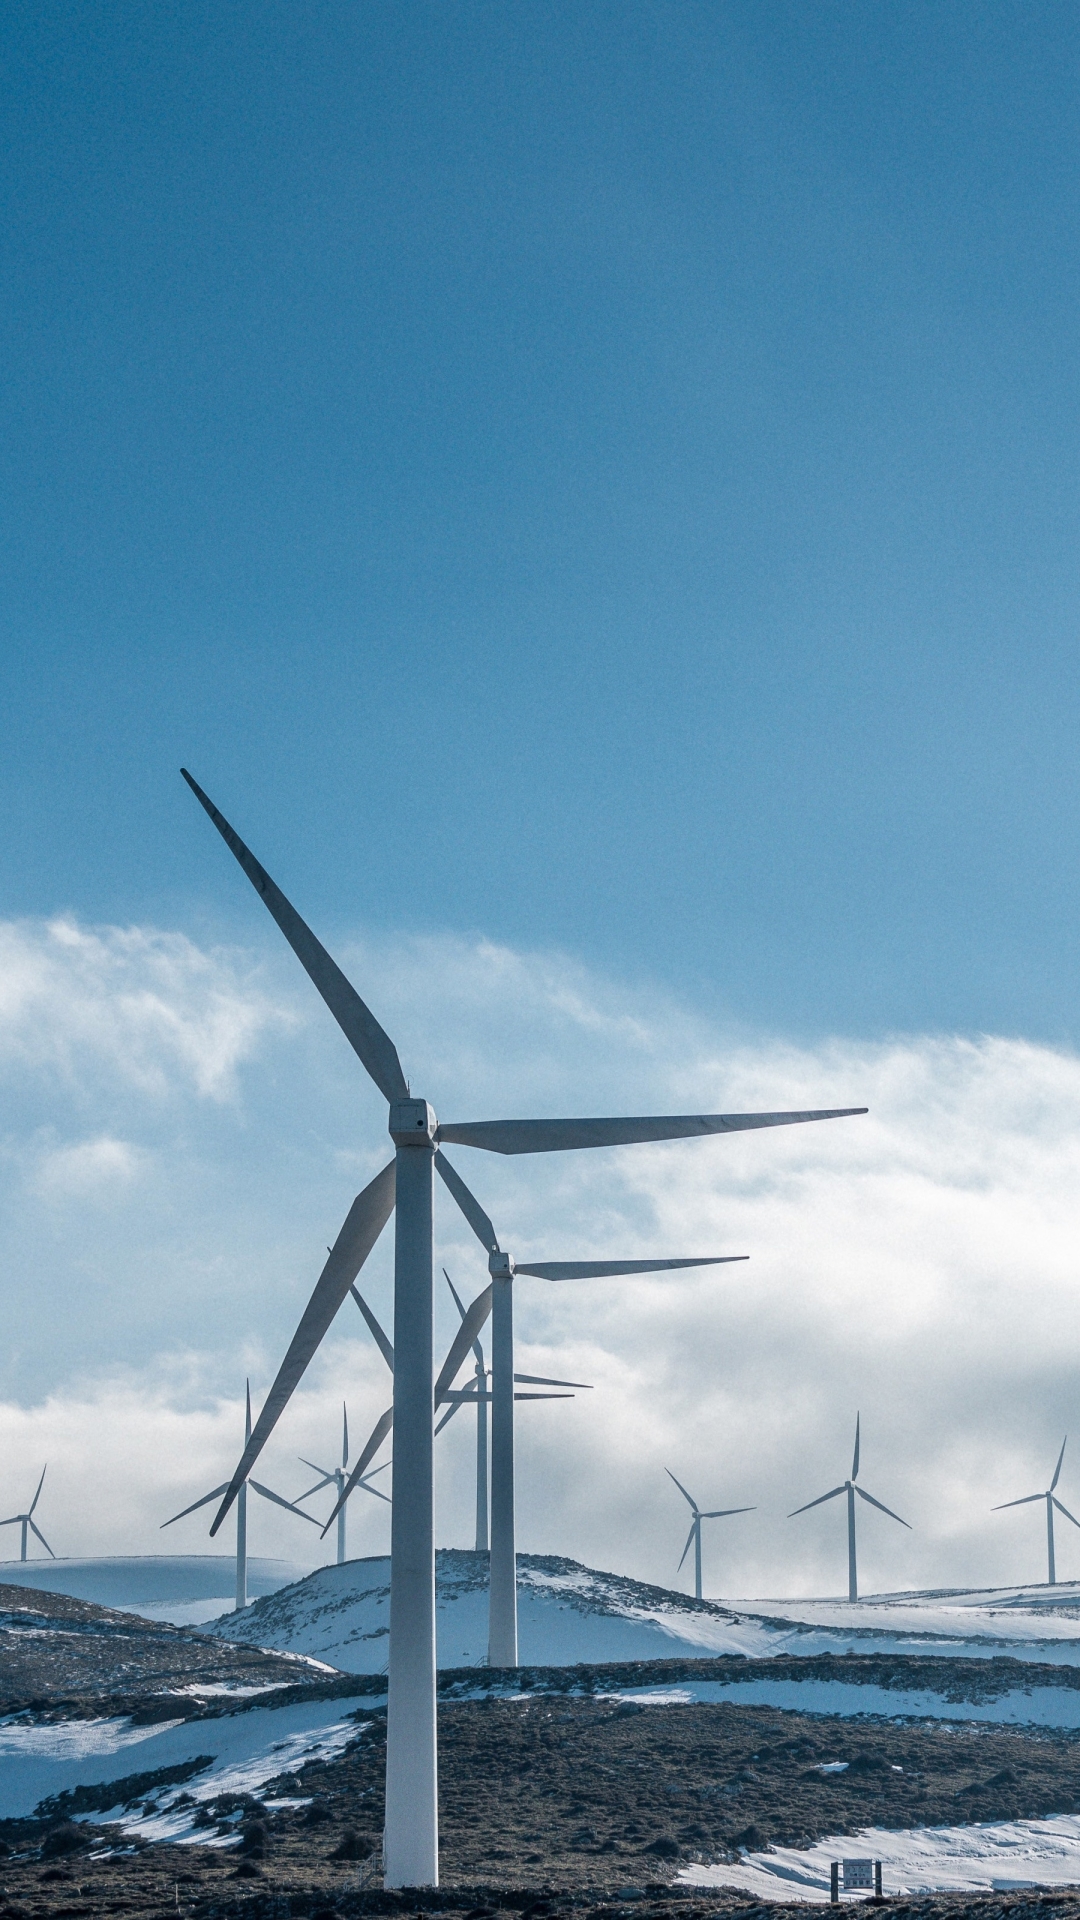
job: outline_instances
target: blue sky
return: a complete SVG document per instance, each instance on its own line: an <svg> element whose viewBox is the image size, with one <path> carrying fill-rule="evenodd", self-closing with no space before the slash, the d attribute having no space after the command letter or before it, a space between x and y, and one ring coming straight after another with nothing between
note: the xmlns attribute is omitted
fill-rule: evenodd
<svg viewBox="0 0 1080 1920"><path fill-rule="evenodd" d="M858 1406L875 1490L917 1527L866 1547L871 1585L1023 1577L1032 1539L989 1506L1041 1481L1075 1415L1072 1350L1080 1117L1077 1015L1077 72L1076 8L840 4L124 6L21 7L4 22L0 595L0 1257L8 1338L0 1363L0 1457L24 1479L44 1460L61 1551L152 1551L159 1522L231 1468L247 1373L258 1405L352 1196L387 1156L384 1108L178 773L187 764L371 999L414 1082L444 1116L868 1104L867 1122L531 1165L462 1165L510 1246L543 1258L747 1251L751 1264L689 1279L523 1296L518 1329L531 1370L595 1381L594 1395L522 1416L521 1544L668 1580L684 1536L665 1465L716 1505L755 1503L723 1577L742 1591L797 1591L837 1580L830 1519L779 1520L843 1467ZM336 1432L342 1395L361 1434L386 1402L382 1365L354 1315L336 1328L266 1459L279 1485ZM441 1440L440 1541L469 1539L467 1434ZM484 1282L477 1251L444 1207L437 1248L468 1295ZM390 1235L365 1271L378 1311L390 1318ZM259 1520L262 1551L302 1551L273 1514Z"/></svg>
<svg viewBox="0 0 1080 1920"><path fill-rule="evenodd" d="M185 761L323 928L473 933L569 951L621 978L669 985L721 1018L786 1032L990 1029L1072 1041L1077 933L1077 13L1067 5L478 5L252 6L20 8L5 23L3 526L3 895L9 910L247 931L253 911L176 773Z"/></svg>

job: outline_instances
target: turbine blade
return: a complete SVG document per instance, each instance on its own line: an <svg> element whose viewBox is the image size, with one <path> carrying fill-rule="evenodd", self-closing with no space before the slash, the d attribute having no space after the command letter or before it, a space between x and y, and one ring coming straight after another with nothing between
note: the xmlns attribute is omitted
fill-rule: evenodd
<svg viewBox="0 0 1080 1920"><path fill-rule="evenodd" d="M19 1524L24 1516L20 1515L16 1515L0 1521L0 1526L5 1526L9 1524Z"/></svg>
<svg viewBox="0 0 1080 1920"><path fill-rule="evenodd" d="M394 1370L394 1348L375 1316L355 1285L351 1283L349 1290L392 1374Z"/></svg>
<svg viewBox="0 0 1080 1920"><path fill-rule="evenodd" d="M40 1495L42 1489L47 1468L46 1464L29 1509L27 1517L29 1520L36 1508Z"/></svg>
<svg viewBox="0 0 1080 1920"><path fill-rule="evenodd" d="M1063 1442L1049 1490L1052 1494L1056 1488L1060 1474L1067 1439L1067 1435Z"/></svg>
<svg viewBox="0 0 1080 1920"><path fill-rule="evenodd" d="M308 1490L297 1497L301 1501L322 1490L322 1488L334 1482L335 1476L331 1474L325 1476Z"/></svg>
<svg viewBox="0 0 1080 1920"><path fill-rule="evenodd" d="M687 1500L695 1516L699 1513L696 1503L686 1490L670 1470L666 1469L665 1470L683 1495Z"/></svg>
<svg viewBox="0 0 1080 1920"><path fill-rule="evenodd" d="M328 1479L334 1479L334 1471L325 1469L316 1463L312 1462L304 1456L297 1456L301 1463L307 1465L312 1470Z"/></svg>
<svg viewBox="0 0 1080 1920"><path fill-rule="evenodd" d="M793 1511L786 1517L795 1517L799 1514L827 1501L846 1491L846 1484L838 1487Z"/></svg>
<svg viewBox="0 0 1080 1920"><path fill-rule="evenodd" d="M355 1199L327 1260L227 1490L226 1495L210 1529L211 1537L215 1536L342 1303L352 1283L386 1224L394 1205L395 1164L392 1160Z"/></svg>
<svg viewBox="0 0 1080 1920"><path fill-rule="evenodd" d="M910 1524L905 1521L891 1510L860 1487L856 1486L855 1491L862 1499L895 1520L900 1524L911 1530Z"/></svg>
<svg viewBox="0 0 1080 1920"><path fill-rule="evenodd" d="M571 1393L536 1393L530 1392L520 1393L516 1392L513 1397L515 1401L529 1401L563 1399L576 1397Z"/></svg>
<svg viewBox="0 0 1080 1920"><path fill-rule="evenodd" d="M381 1415L350 1474L349 1478L322 1531L321 1537L325 1538L327 1532L359 1481L393 1425L393 1406Z"/></svg>
<svg viewBox="0 0 1080 1920"><path fill-rule="evenodd" d="M851 1478L853 1482L857 1479L859 1466L860 1448L860 1416L857 1412L857 1417L855 1443Z"/></svg>
<svg viewBox="0 0 1080 1920"><path fill-rule="evenodd" d="M469 1307L436 1381L434 1391L434 1403L438 1407L446 1391L450 1387L468 1354L479 1331L486 1321L492 1309L493 1287L490 1283Z"/></svg>
<svg viewBox="0 0 1080 1920"><path fill-rule="evenodd" d="M681 1569L694 1538L697 1525L696 1517L691 1526L684 1549L677 1568L677 1572Z"/></svg>
<svg viewBox="0 0 1080 1920"><path fill-rule="evenodd" d="M750 1511L756 1510L756 1507L743 1507L743 1508L723 1510L714 1510L702 1513L701 1518L725 1517Z"/></svg>
<svg viewBox="0 0 1080 1920"><path fill-rule="evenodd" d="M458 1398L452 1398L447 1410L434 1428L434 1437L438 1435L454 1416L462 1405L462 1401Z"/></svg>
<svg viewBox="0 0 1080 1920"><path fill-rule="evenodd" d="M466 1315L466 1309L452 1282L445 1267L443 1271L461 1318L463 1322ZM484 1356L482 1346L478 1338L473 1344L473 1351L480 1367L484 1367Z"/></svg>
<svg viewBox="0 0 1080 1920"><path fill-rule="evenodd" d="M436 1139L506 1154L518 1154L620 1145L759 1129L853 1116L869 1111L865 1108L774 1113L647 1117L513 1120L449 1123L438 1127Z"/></svg>
<svg viewBox="0 0 1080 1920"><path fill-rule="evenodd" d="M27 1520L30 1528L52 1558L56 1557L41 1531L28 1513Z"/></svg>
<svg viewBox="0 0 1080 1920"><path fill-rule="evenodd" d="M441 1151L437 1151L435 1159L436 1168L465 1218L488 1254L500 1251L494 1228L489 1218L455 1169Z"/></svg>
<svg viewBox="0 0 1080 1920"><path fill-rule="evenodd" d="M252 1479L249 1484L253 1491L270 1501L303 1518L313 1524L318 1525L316 1520L293 1503Z"/></svg>
<svg viewBox="0 0 1080 1920"><path fill-rule="evenodd" d="M526 1264L515 1263L515 1273L546 1279L553 1282L569 1280L653 1273L716 1264L725 1264L749 1260L749 1256L722 1256L682 1259L649 1259L615 1262L611 1261L549 1262Z"/></svg>
<svg viewBox="0 0 1080 1920"><path fill-rule="evenodd" d="M447 1271L444 1266L443 1272L451 1293L459 1312L459 1317L464 1320L466 1312L466 1308L453 1283Z"/></svg>
<svg viewBox="0 0 1080 1920"><path fill-rule="evenodd" d="M1061 1513L1080 1528L1080 1523L1055 1495L1053 1497L1053 1504Z"/></svg>
<svg viewBox="0 0 1080 1920"><path fill-rule="evenodd" d="M532 1376L514 1372L513 1378L516 1383L568 1388L578 1388L584 1390L594 1390L589 1384L549 1378L541 1376Z"/></svg>
<svg viewBox="0 0 1080 1920"><path fill-rule="evenodd" d="M1026 1496L1021 1499L1006 1503L1001 1503L990 1510L992 1511L998 1511L1024 1504L1028 1504L1037 1501L1044 1500L1047 1495L1040 1493L1030 1496Z"/></svg>
<svg viewBox="0 0 1080 1920"><path fill-rule="evenodd" d="M221 1485L161 1525L161 1530L205 1505L225 1492L229 1483L223 1483Z"/></svg>
<svg viewBox="0 0 1080 1920"><path fill-rule="evenodd" d="M293 907L185 768L182 774L258 892L367 1071L388 1102L409 1098L409 1090L395 1046L364 1002Z"/></svg>
<svg viewBox="0 0 1080 1920"><path fill-rule="evenodd" d="M357 1483L357 1487L388 1504L392 1504L390 1496L386 1495L382 1490L373 1486L370 1477L364 1476ZM380 1468L375 1471L381 1471L384 1469Z"/></svg>
<svg viewBox="0 0 1080 1920"><path fill-rule="evenodd" d="M347 1417L347 1407L343 1401L343 1438L342 1469L347 1468L349 1455L349 1443Z"/></svg>

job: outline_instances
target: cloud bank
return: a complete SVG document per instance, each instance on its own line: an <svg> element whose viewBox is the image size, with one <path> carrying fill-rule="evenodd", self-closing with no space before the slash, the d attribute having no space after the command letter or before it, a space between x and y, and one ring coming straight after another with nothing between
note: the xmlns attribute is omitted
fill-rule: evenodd
<svg viewBox="0 0 1080 1920"><path fill-rule="evenodd" d="M708 1506L755 1504L756 1512L713 1526L705 1541L707 1591L767 1594L839 1590L845 1577L842 1502L788 1521L788 1511L845 1478L857 1410L862 1410L864 1485L913 1524L912 1533L861 1509L859 1558L867 1587L1007 1581L1044 1574L1038 1508L990 1516L991 1504L1044 1488L1077 1406L1071 1331L1080 1140L1080 1062L1072 1054L1006 1037L905 1036L873 1044L841 1037L816 1046L715 1028L664 996L595 976L564 956L434 938L337 944L337 955L397 1041L407 1073L445 1119L520 1113L870 1106L868 1118L716 1140L508 1161L458 1148L453 1155L518 1258L748 1252L750 1263L683 1277L567 1284L519 1281L517 1323L522 1367L594 1382L591 1395L519 1408L519 1542L671 1583L686 1532L684 1509L666 1465ZM0 1508L15 1510L50 1460L41 1522L56 1552L205 1550L201 1515L161 1537L159 1522L221 1479L235 1456L246 1373L258 1404L354 1193L388 1156L384 1106L287 951L204 948L182 933L61 922L0 925L0 1069L8 1121L0 1145L0 1235L9 1339L0 1366ZM358 1441L388 1400L386 1372L350 1302L266 1455L267 1480L292 1495L310 1480L296 1457L333 1458L343 1398ZM439 1440L439 1541L470 1542L470 1432L464 1415ZM437 1253L467 1295L485 1282L481 1251L440 1194ZM252 1517L252 1549L312 1562L326 1556L313 1531L266 1507ZM391 1322L391 1231L365 1269L365 1291ZM385 1547L387 1511L372 1504L352 1518L354 1552ZM1059 1571L1080 1575L1080 1535L1061 1523ZM1062 1475L1065 1503L1080 1499L1080 1429ZM438 1340L448 1344L456 1321L450 1297L438 1303Z"/></svg>

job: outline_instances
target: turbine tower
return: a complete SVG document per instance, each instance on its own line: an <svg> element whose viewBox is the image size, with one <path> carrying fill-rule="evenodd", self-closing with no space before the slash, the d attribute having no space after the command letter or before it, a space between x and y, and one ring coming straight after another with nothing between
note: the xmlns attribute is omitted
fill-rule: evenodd
<svg viewBox="0 0 1080 1920"><path fill-rule="evenodd" d="M1039 1493L1006 1503L992 1509L997 1511L1045 1499L1047 1523L1048 1581L1049 1586L1056 1585L1056 1571L1054 1529L1054 1512L1055 1508L1076 1525L1080 1524L1056 1496L1056 1488L1060 1475L1067 1438L1065 1437L1049 1489L1043 1494Z"/></svg>
<svg viewBox="0 0 1080 1920"><path fill-rule="evenodd" d="M669 1469L665 1470L691 1507L693 1517L690 1530L677 1571L681 1569L692 1542L695 1549L695 1599L702 1600L702 1569L701 1524L704 1519L729 1516L755 1510L752 1506L736 1509L702 1511L689 1493Z"/></svg>
<svg viewBox="0 0 1080 1920"><path fill-rule="evenodd" d="M433 1231L434 1171L448 1182L444 1142L510 1154L593 1148L741 1131L854 1114L865 1109L756 1114L439 1123L428 1101L412 1094L393 1042L312 932L189 772L183 776L260 896L387 1104L394 1157L354 1202L210 1530L215 1533L244 1483L257 1453L395 1206L395 1420L384 1857L386 1886L435 1887L438 1883L433 1466ZM467 1189L450 1174L458 1204Z"/></svg>
<svg viewBox="0 0 1080 1920"><path fill-rule="evenodd" d="M38 1503L47 1469L47 1464L42 1474L28 1511L14 1515L0 1522L0 1527L12 1524L21 1524L21 1542L20 1561L27 1561L28 1530L34 1533L51 1557L56 1557L32 1517Z"/></svg>
<svg viewBox="0 0 1080 1920"><path fill-rule="evenodd" d="M849 1602L858 1601L855 1514L855 1494L911 1531L909 1524L856 1484L859 1469L860 1449L860 1421L857 1413L854 1454L850 1478L836 1488L795 1510L787 1517L793 1517L846 1492L847 1497Z"/></svg>
<svg viewBox="0 0 1080 1920"><path fill-rule="evenodd" d="M235 1607L238 1612L247 1606L247 1484L262 1497L317 1525L312 1516L271 1490L254 1481L245 1479L244 1484L239 1488L237 1502ZM161 1531L224 1494L230 1483L225 1482L161 1525ZM251 1421L250 1383L246 1381L245 1443L251 1438Z"/></svg>
<svg viewBox="0 0 1080 1920"><path fill-rule="evenodd" d="M343 1403L343 1430L342 1459L340 1467L326 1469L300 1455L301 1462L323 1477L314 1486L298 1497L299 1502L305 1500L332 1483L337 1489L337 1544L336 1563L341 1566L346 1560L347 1469L349 1457L347 1410ZM388 1497L371 1484L371 1475L356 1483L373 1496L389 1503ZM385 1470L385 1466L374 1470L380 1472Z"/></svg>

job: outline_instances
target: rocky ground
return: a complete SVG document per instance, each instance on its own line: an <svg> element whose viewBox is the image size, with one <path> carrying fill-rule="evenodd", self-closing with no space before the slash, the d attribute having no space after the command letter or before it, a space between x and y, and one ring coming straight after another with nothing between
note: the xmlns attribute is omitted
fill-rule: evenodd
<svg viewBox="0 0 1080 1920"><path fill-rule="evenodd" d="M197 1632L157 1623L58 1594L0 1583L0 1714L16 1711L30 1703L58 1703L100 1695L111 1696L111 1711L124 1710L116 1701L125 1694L144 1701L147 1695L170 1687L192 1693L200 1687L273 1688L311 1677L312 1663L232 1642L215 1640Z"/></svg>
<svg viewBox="0 0 1080 1920"><path fill-rule="evenodd" d="M616 1690L720 1676L733 1662L689 1660L497 1673L469 1670L440 1676L440 1793L443 1886L437 1894L385 1895L363 1872L381 1829L386 1720L376 1676L317 1675L308 1664L51 1595L0 1587L0 1666L4 1709L33 1721L129 1714L146 1721L178 1713L200 1719L200 1753L214 1753L214 1720L237 1706L214 1689L251 1689L253 1700L339 1698L359 1713L357 1735L337 1758L310 1762L258 1790L186 1802L196 1838L184 1845L147 1842L139 1832L166 1783L149 1775L75 1790L25 1820L0 1822L0 1920L37 1920L37 1916L184 1915L206 1920L362 1913L551 1920L572 1912L593 1919L706 1920L712 1915L766 1916L773 1908L739 1894L681 1888L675 1876L689 1862L720 1863L773 1844L802 1847L827 1834L1080 1813L1080 1735L977 1723L847 1719L735 1704L641 1704L616 1697ZM844 1677L907 1690L932 1677L956 1701L981 1699L1028 1684L1076 1685L1076 1672L1005 1661L919 1660L890 1656L737 1662L739 1672ZM887 1901L898 1917L1080 1920L1080 1895L1048 1893ZM175 1771L168 1791L198 1789L201 1760Z"/></svg>
<svg viewBox="0 0 1080 1920"><path fill-rule="evenodd" d="M195 1916L371 1911L532 1912L623 1907L634 1913L764 1911L760 1903L672 1886L681 1863L730 1859L735 1848L806 1844L823 1834L851 1832L869 1823L893 1828L1080 1811L1080 1740L984 1727L843 1723L751 1706L634 1706L590 1697L448 1701L440 1711L441 1895L389 1902L358 1887L359 1868L381 1832L385 1718L377 1712L341 1758L312 1764L268 1787L264 1797L307 1801L306 1805L273 1807L237 1794L207 1803L199 1818L214 1845L137 1845L138 1806L127 1808L128 1833L73 1823L64 1816L93 1809L93 1793L36 1821L4 1823L7 1856L0 1865L0 1920L41 1915L183 1912ZM1073 1911L1069 1899L918 1902L919 1913ZM844 1773L822 1773L821 1765L847 1760Z"/></svg>

